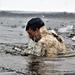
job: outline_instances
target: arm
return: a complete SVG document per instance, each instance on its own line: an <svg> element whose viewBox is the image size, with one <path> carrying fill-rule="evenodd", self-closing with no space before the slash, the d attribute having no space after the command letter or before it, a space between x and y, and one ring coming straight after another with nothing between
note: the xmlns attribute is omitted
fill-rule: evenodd
<svg viewBox="0 0 75 75"><path fill-rule="evenodd" d="M22 53L22 55L35 55L40 56L41 54L41 46L42 48L41 43L36 43L32 41L31 40L27 48L26 47Z"/></svg>

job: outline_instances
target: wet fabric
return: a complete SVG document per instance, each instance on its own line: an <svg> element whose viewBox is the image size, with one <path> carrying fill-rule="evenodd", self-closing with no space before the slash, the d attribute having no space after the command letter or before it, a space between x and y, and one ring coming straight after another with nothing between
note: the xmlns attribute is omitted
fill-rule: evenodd
<svg viewBox="0 0 75 75"><path fill-rule="evenodd" d="M41 35L41 39L40 40L39 39L37 43L36 41L34 45L33 43L30 45L33 45L29 50L31 54L37 55L40 56L46 56L55 57L59 54L66 53L66 47L63 40L55 33L57 32L50 30L49 32L45 27L44 25L41 29L40 27L39 33L40 32L39 34ZM35 38L36 38L36 37L35 36ZM31 48L32 48L32 49L31 50Z"/></svg>

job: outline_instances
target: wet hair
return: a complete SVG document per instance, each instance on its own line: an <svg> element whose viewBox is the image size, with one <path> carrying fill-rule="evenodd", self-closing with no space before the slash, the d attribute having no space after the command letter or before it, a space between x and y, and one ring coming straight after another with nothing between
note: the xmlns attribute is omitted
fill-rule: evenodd
<svg viewBox="0 0 75 75"><path fill-rule="evenodd" d="M34 32L36 29L36 28L40 29L43 25L44 27L44 21L43 23L42 19L38 18L32 18L32 19L28 21L26 28L26 32L30 27Z"/></svg>

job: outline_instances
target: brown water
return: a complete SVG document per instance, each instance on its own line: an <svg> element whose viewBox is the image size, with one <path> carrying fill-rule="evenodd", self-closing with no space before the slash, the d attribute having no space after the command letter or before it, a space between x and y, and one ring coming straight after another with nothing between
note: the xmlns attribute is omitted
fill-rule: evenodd
<svg viewBox="0 0 75 75"><path fill-rule="evenodd" d="M74 55L75 51L74 52L75 48L75 41L72 41L70 37L68 37L70 33L71 34L75 32L73 30L72 32L65 34L67 33L62 34L58 34L62 36L63 36L64 39L66 44L68 45L69 49L70 53L69 51L70 56L67 55L58 57L59 58L55 58L39 57L34 56L28 55L30 56L25 56L21 55L21 51L20 50L24 49L28 45L29 39L27 36L26 32L24 31L25 29L24 25L25 26L27 22L31 17L22 18L18 17L0 17L0 73L4 72L16 72L16 75L71 75L75 75L75 53ZM51 27L51 28L55 29L59 30L57 29L70 25L74 25L75 27L75 19L69 18L41 18L43 19L45 23L47 28ZM15 49L16 47L18 50L18 51ZM13 74L15 75L14 73Z"/></svg>
<svg viewBox="0 0 75 75"><path fill-rule="evenodd" d="M28 75L74 75L75 73L75 66L73 65L75 65L74 61L75 63L75 58L74 57L68 58L41 58L37 60L37 58L36 57L32 58L30 63L28 64L29 70L31 74Z"/></svg>

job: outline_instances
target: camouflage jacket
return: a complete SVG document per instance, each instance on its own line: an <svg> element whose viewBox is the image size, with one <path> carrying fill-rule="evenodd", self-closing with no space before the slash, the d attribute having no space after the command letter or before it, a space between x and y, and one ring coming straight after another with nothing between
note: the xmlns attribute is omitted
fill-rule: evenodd
<svg viewBox="0 0 75 75"><path fill-rule="evenodd" d="M39 32L40 30L41 39L37 42L34 43L36 44L31 43L32 46L33 44L32 48L30 45L29 48L30 46L29 50L30 52L29 53L39 56L46 56L55 57L59 54L62 53L66 53L66 47L63 40L56 34L56 32L50 30L49 32L44 26L41 28L40 28Z"/></svg>

